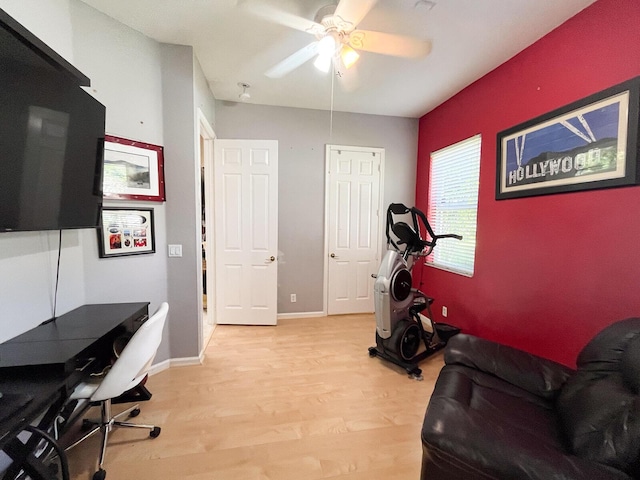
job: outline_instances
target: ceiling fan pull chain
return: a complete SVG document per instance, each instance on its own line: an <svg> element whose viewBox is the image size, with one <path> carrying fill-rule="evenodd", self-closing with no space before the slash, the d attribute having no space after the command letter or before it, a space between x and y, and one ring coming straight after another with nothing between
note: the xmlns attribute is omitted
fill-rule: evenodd
<svg viewBox="0 0 640 480"><path fill-rule="evenodd" d="M329 139L329 143L332 143L333 119L334 99L335 70L335 67L334 62L332 62L331 89L330 112L330 126Z"/></svg>

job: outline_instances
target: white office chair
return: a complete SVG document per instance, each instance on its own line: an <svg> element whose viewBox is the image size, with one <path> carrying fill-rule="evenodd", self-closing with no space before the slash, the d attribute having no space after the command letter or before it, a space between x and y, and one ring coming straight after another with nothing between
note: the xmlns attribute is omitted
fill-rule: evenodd
<svg viewBox="0 0 640 480"><path fill-rule="evenodd" d="M138 404L113 417L111 413L111 400L134 388L144 379L152 363L162 339L162 334L168 311L168 305L165 301L159 308L154 315L141 326L130 339L117 359L103 378L99 379L94 382L82 383L76 388L70 398L72 400L83 400L101 405L101 420L94 422L95 426L81 438L66 448L68 450L74 447L100 430L103 436L98 471L93 475L93 480L103 480L106 476L106 472L103 467L109 433L114 427L124 427L145 428L150 430L150 436L155 439L160 433L160 427L119 421L118 419L127 416L137 416L140 412Z"/></svg>

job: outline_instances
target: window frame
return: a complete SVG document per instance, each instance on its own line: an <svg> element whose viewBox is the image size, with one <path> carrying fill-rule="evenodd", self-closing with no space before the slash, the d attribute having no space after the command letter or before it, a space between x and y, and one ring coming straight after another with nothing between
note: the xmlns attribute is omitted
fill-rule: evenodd
<svg viewBox="0 0 640 480"><path fill-rule="evenodd" d="M432 152L430 156L427 218L436 234L461 234L464 240L442 239L434 250L426 259L426 265L468 277L473 277L475 270L475 261L477 246L477 219L479 198L480 168L482 145L482 134L477 134ZM472 211L472 221L461 221L459 216L454 213ZM452 161L462 161L463 163L451 166ZM468 173L467 177L460 177L459 173ZM443 166L442 162L447 162L449 166ZM446 216L447 212L455 214ZM434 182L435 176L440 177Z"/></svg>

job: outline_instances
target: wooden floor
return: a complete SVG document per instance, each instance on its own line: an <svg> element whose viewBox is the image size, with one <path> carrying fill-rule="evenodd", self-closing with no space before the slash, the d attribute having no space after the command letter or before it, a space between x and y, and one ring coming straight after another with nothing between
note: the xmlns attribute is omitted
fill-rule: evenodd
<svg viewBox="0 0 640 480"><path fill-rule="evenodd" d="M207 349L204 366L173 367L150 378L146 384L153 393L153 399L140 405L143 411L134 421L161 425L163 431L157 439L150 439L144 430L118 429L111 436L106 461L107 480L209 480L318 479L355 480L374 479L415 480L419 478L421 455L420 430L423 416L438 373L443 364L441 352L422 362L424 381L411 380L401 369L368 355L367 348L374 343L375 321L373 315L350 315L321 318L281 320L276 327L218 326ZM68 453L73 480L90 480L97 458L98 438L86 442ZM116 412L126 406L115 405Z"/></svg>

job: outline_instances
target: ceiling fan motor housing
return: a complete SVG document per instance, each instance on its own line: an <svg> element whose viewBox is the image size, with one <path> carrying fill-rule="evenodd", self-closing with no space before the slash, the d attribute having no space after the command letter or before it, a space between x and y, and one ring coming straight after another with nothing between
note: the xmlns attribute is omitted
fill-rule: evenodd
<svg viewBox="0 0 640 480"><path fill-rule="evenodd" d="M322 7L318 10L314 18L315 23L323 24L323 18L333 16L337 7L337 4L330 4Z"/></svg>
<svg viewBox="0 0 640 480"><path fill-rule="evenodd" d="M348 38L349 33L354 30L355 26L353 23L343 19L335 13L337 5L331 4L320 8L315 16L314 21L318 24L322 25L323 30L319 32L314 32L319 36L323 36L333 31L337 32L341 39L344 37Z"/></svg>

